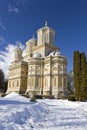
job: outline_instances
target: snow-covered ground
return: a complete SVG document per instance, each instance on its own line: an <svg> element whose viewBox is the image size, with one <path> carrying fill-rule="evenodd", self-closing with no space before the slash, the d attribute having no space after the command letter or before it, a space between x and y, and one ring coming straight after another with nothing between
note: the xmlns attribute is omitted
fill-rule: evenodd
<svg viewBox="0 0 87 130"><path fill-rule="evenodd" d="M0 130L86 130L87 128L87 102L72 102L65 100L48 100L50 99L39 100L38 99L36 103L33 103L29 102L29 99L27 99L15 93L12 93L3 98L0 98Z"/></svg>

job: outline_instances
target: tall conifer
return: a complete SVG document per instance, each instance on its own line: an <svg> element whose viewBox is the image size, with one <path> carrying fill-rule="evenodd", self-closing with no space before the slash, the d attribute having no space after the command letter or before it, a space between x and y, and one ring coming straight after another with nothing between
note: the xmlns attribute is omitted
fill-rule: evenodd
<svg viewBox="0 0 87 130"><path fill-rule="evenodd" d="M74 81L75 89L76 99L79 100L80 100L81 94L81 89L80 84L81 84L80 80L81 74L80 76L81 72L80 74L81 65L80 67L81 62L80 59L80 55L79 51L75 51L74 54L74 63L73 67L74 75Z"/></svg>
<svg viewBox="0 0 87 130"><path fill-rule="evenodd" d="M0 69L0 90L2 90L4 86L5 77L4 76L4 71L3 73L2 69Z"/></svg>
<svg viewBox="0 0 87 130"><path fill-rule="evenodd" d="M86 79L85 81L86 77L85 78L86 74L86 57L84 52L82 53L81 54L81 66L80 64L81 68L81 86L80 84L81 88L81 100L85 100L86 98L86 90L87 92L86 87Z"/></svg>
<svg viewBox="0 0 87 130"><path fill-rule="evenodd" d="M85 89L86 101L87 99L87 62L86 60L85 71Z"/></svg>
<svg viewBox="0 0 87 130"><path fill-rule="evenodd" d="M74 62L73 66L74 76L74 81L75 89L76 99L79 100L83 100L81 101L87 100L87 64L86 57L84 52L82 53L78 52L80 51L75 51L74 54L74 60L73 58Z"/></svg>

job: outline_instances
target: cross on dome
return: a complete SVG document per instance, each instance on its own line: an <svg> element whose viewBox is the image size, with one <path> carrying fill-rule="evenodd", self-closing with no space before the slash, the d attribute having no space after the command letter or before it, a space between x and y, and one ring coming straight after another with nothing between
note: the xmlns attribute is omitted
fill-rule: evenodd
<svg viewBox="0 0 87 130"><path fill-rule="evenodd" d="M21 43L19 42L17 42L17 48L20 49L21 47Z"/></svg>
<svg viewBox="0 0 87 130"><path fill-rule="evenodd" d="M45 21L45 25L46 27L48 23L46 22L48 21Z"/></svg>

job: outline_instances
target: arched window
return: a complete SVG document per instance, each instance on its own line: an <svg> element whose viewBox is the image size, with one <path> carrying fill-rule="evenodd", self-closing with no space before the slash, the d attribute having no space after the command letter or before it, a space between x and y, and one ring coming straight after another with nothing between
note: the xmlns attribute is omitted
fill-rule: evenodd
<svg viewBox="0 0 87 130"><path fill-rule="evenodd" d="M22 86L26 85L25 84L25 80L22 81Z"/></svg>
<svg viewBox="0 0 87 130"><path fill-rule="evenodd" d="M14 80L13 82L13 88L14 86Z"/></svg>
<svg viewBox="0 0 87 130"><path fill-rule="evenodd" d="M46 31L43 35L43 43L46 43L44 42L48 43L48 33Z"/></svg>
<svg viewBox="0 0 87 130"><path fill-rule="evenodd" d="M19 85L19 80L17 80L17 88Z"/></svg>
<svg viewBox="0 0 87 130"><path fill-rule="evenodd" d="M62 87L62 77L60 75L58 78L58 86L61 87Z"/></svg>

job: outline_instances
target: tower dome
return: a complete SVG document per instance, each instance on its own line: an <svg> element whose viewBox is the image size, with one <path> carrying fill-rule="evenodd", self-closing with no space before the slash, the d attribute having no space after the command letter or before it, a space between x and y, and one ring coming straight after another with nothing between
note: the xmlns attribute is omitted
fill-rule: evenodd
<svg viewBox="0 0 87 130"><path fill-rule="evenodd" d="M51 28L47 25L47 20L45 23L45 26L37 30L38 42L37 40L38 45L43 43L47 43L53 45L54 43L55 34L55 30Z"/></svg>
<svg viewBox="0 0 87 130"><path fill-rule="evenodd" d="M36 38L35 40L34 36L33 34L32 38L27 41L26 44L32 43L36 43Z"/></svg>
<svg viewBox="0 0 87 130"><path fill-rule="evenodd" d="M22 48L21 50L19 43L18 46L14 51L15 55L14 59L16 60L14 61L20 61L22 58Z"/></svg>
<svg viewBox="0 0 87 130"><path fill-rule="evenodd" d="M34 34L33 37L29 40L26 42L26 55L32 55L32 50L34 46L36 46L37 41L36 40L34 37Z"/></svg>

